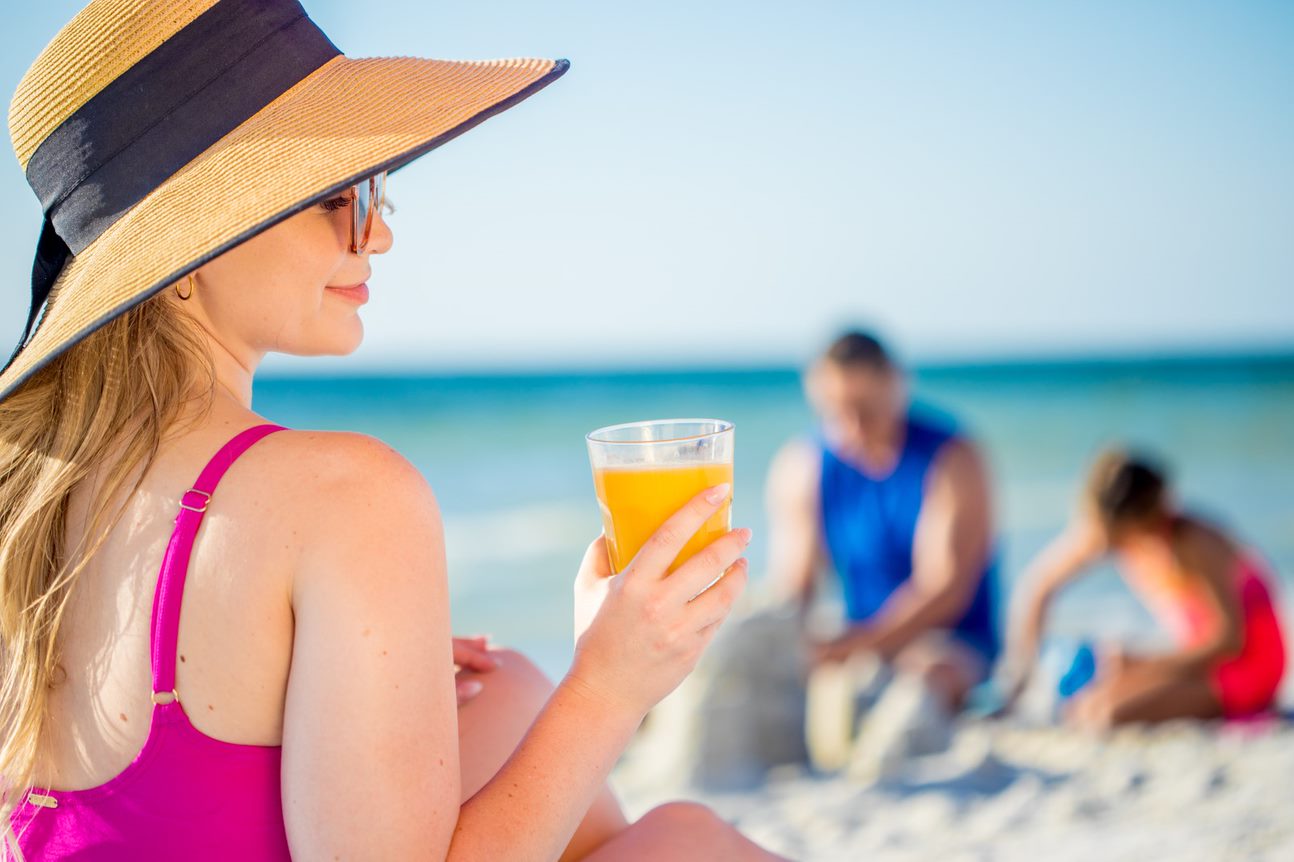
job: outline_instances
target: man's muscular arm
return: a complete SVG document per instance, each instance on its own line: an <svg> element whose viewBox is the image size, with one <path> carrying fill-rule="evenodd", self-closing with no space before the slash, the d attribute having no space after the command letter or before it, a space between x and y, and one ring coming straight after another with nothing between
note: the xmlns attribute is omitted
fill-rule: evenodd
<svg viewBox="0 0 1294 862"><path fill-rule="evenodd" d="M776 455L770 468L766 485L766 503L770 536L769 555L769 576L775 595L779 600L796 605L802 623L813 600L817 578L821 568L821 530L818 491L821 475L821 457L812 443L806 440L795 440L785 445Z"/></svg>
<svg viewBox="0 0 1294 862"><path fill-rule="evenodd" d="M871 621L855 627L833 643L822 646L820 660L841 660L855 651L870 650L890 658L914 640L930 630L954 626L973 600L992 545L992 516L987 470L975 445L958 438L946 444L930 468L925 495L914 537L912 577L893 592Z"/></svg>

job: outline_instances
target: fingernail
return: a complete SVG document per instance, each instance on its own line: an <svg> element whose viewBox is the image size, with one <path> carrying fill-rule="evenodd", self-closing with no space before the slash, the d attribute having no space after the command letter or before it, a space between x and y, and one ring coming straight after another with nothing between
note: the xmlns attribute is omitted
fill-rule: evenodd
<svg viewBox="0 0 1294 862"><path fill-rule="evenodd" d="M483 683L478 680L468 680L460 685L459 689L463 697L471 697L480 693L483 688Z"/></svg>
<svg viewBox="0 0 1294 862"><path fill-rule="evenodd" d="M712 487L706 497L706 500L712 504L717 504L721 503L726 499L731 487L728 482Z"/></svg>
<svg viewBox="0 0 1294 862"><path fill-rule="evenodd" d="M744 544L749 544L753 535L753 531L748 528L740 528L737 532L743 543Z"/></svg>

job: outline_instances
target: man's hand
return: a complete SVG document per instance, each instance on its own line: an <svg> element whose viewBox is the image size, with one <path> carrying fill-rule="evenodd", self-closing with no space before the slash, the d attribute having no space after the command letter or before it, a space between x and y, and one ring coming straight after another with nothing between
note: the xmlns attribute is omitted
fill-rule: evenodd
<svg viewBox="0 0 1294 862"><path fill-rule="evenodd" d="M481 692L484 683L479 679L464 678L465 674L485 673L498 668L498 661L489 653L488 638L483 635L470 638L453 637L453 658L456 668L456 684L457 700L460 707Z"/></svg>
<svg viewBox="0 0 1294 862"><path fill-rule="evenodd" d="M1008 650L995 675L995 682L1002 694L1001 712L1006 713L1014 710L1027 688L1032 677L1034 661L1032 654L1027 652L1013 652Z"/></svg>
<svg viewBox="0 0 1294 862"><path fill-rule="evenodd" d="M808 641L807 646L811 668L825 664L845 662L854 653L873 650L873 634L866 626L854 626L841 635L825 641Z"/></svg>

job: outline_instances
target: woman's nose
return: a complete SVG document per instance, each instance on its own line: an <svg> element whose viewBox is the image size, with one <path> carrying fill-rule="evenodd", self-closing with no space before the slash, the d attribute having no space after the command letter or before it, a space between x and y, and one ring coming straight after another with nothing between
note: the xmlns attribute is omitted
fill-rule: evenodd
<svg viewBox="0 0 1294 862"><path fill-rule="evenodd" d="M369 242L366 249L370 254L384 254L392 247L394 239L393 232L382 213L380 207L374 213L374 219L370 234Z"/></svg>

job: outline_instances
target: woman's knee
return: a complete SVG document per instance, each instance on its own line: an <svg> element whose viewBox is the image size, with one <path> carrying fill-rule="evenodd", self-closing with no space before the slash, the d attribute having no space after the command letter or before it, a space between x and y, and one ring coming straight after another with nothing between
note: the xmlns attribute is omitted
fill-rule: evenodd
<svg viewBox="0 0 1294 862"><path fill-rule="evenodd" d="M505 701L512 711L525 711L530 707L536 712L547 700L553 689L553 685L540 669L522 653L511 649L493 649L489 652L499 665L494 669L483 673L469 674L468 678L477 679L482 683L482 692L465 706L471 706L479 701L483 704L499 701Z"/></svg>
<svg viewBox="0 0 1294 862"><path fill-rule="evenodd" d="M706 806L691 802L670 802L655 808L586 857L599 862L617 860L634 860L691 859L771 862L784 859L763 849L746 838L735 828Z"/></svg>
<svg viewBox="0 0 1294 862"><path fill-rule="evenodd" d="M544 673L524 654L516 650L508 648L490 649L490 653L499 664L498 669L490 673L503 673L509 678L521 684L541 688L552 689L552 683Z"/></svg>
<svg viewBox="0 0 1294 862"><path fill-rule="evenodd" d="M676 801L663 804L652 809L641 818L640 822L660 828L668 828L678 834L694 835L702 835L719 832L725 833L731 830L730 826L708 807L699 803L682 801Z"/></svg>

